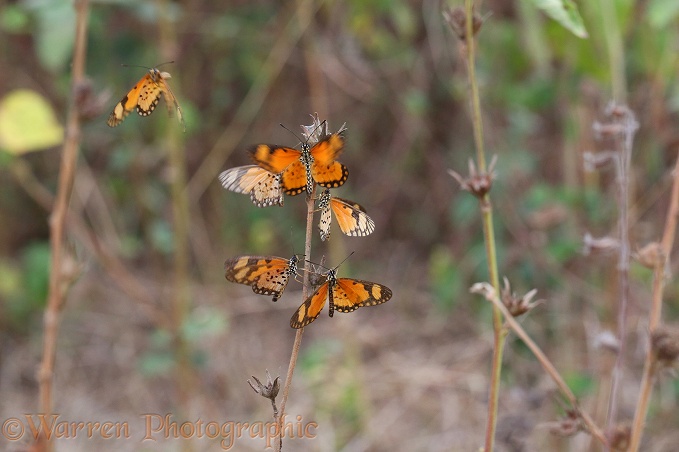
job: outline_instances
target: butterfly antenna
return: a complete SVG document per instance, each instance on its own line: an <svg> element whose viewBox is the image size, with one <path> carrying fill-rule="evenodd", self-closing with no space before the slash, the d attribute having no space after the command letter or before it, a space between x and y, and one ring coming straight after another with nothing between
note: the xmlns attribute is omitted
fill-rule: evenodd
<svg viewBox="0 0 679 452"><path fill-rule="evenodd" d="M155 66L157 68L161 67L162 66L167 64L171 64L174 63L174 60L170 61L169 61L161 63Z"/></svg>
<svg viewBox="0 0 679 452"><path fill-rule="evenodd" d="M301 140L299 136L294 132L290 129L285 126L284 124L280 123L279 124L279 125L292 134L301 142L299 143L305 143L309 140Z"/></svg>
<svg viewBox="0 0 679 452"><path fill-rule="evenodd" d="M152 69L150 68L145 66L139 65L125 64L121 64L122 67L136 67L143 68L148 70Z"/></svg>
<svg viewBox="0 0 679 452"><path fill-rule="evenodd" d="M334 269L336 269L338 268L347 260L356 252L354 251L353 251L342 260L339 264L334 267Z"/></svg>

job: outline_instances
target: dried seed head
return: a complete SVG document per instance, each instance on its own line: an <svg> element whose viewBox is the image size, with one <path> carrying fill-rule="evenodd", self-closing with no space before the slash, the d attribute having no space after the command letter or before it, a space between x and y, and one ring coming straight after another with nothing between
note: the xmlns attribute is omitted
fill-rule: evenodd
<svg viewBox="0 0 679 452"><path fill-rule="evenodd" d="M75 107L81 121L88 121L98 117L102 114L107 107L111 95L110 91L104 91L95 95L93 84L91 80L87 78L77 83L74 87L74 95Z"/></svg>
<svg viewBox="0 0 679 452"><path fill-rule="evenodd" d="M657 360L665 367L673 367L676 363L679 356L679 330L675 327L665 326L661 326L654 331L651 335L651 346Z"/></svg>
<svg viewBox="0 0 679 452"><path fill-rule="evenodd" d="M312 119L312 124L308 125L301 125L303 138L307 140L309 145L313 146L329 134L329 126L327 120L320 120L317 112L316 114L310 115ZM338 134L342 134L347 130L345 122L336 133Z"/></svg>
<svg viewBox="0 0 679 452"><path fill-rule="evenodd" d="M503 303L512 316L517 317L531 310L538 305L544 302L544 300L531 301L537 292L537 289L533 289L524 295L520 297L511 291L511 288L508 280L505 276L503 279L504 283L501 293L501 299Z"/></svg>
<svg viewBox="0 0 679 452"><path fill-rule="evenodd" d="M448 172L460 185L461 189L468 191L480 199L484 197L491 189L493 181L496 177L494 170L497 162L497 154L492 159L488 168L487 172L478 172L474 163L470 158L469 163L469 176L464 179L461 175L454 171L449 169Z"/></svg>
<svg viewBox="0 0 679 452"><path fill-rule="evenodd" d="M476 283L470 288L470 292L473 293L479 294L483 296L489 301L491 301L497 297L496 292L494 288L490 283L486 282L482 282L480 283Z"/></svg>
<svg viewBox="0 0 679 452"><path fill-rule="evenodd" d="M617 251L620 245L618 240L611 237L594 238L590 233L586 233L583 239L583 255L611 253Z"/></svg>
<svg viewBox="0 0 679 452"><path fill-rule="evenodd" d="M593 172L599 169L603 168L608 165L612 162L617 158L617 153L610 151L605 151L601 152L585 152L583 155L583 164L585 171L589 172Z"/></svg>
<svg viewBox="0 0 679 452"><path fill-rule="evenodd" d="M267 379L267 383L263 384L260 380L253 376L251 377L255 380L256 384L247 379L247 381L254 391L264 397L269 399L273 402L277 396L280 388L280 378L278 375L273 381L268 370L266 370Z"/></svg>
<svg viewBox="0 0 679 452"><path fill-rule="evenodd" d="M453 8L447 7L443 12L444 18L458 38L462 41L466 41L467 30L466 25L466 14L464 8L460 7ZM474 13L472 17L472 34L475 36L478 32L483 24L483 19Z"/></svg>
<svg viewBox="0 0 679 452"><path fill-rule="evenodd" d="M650 269L654 269L665 264L665 257L662 246L659 242L651 242L646 245L635 253L633 256L640 264Z"/></svg>
<svg viewBox="0 0 679 452"><path fill-rule="evenodd" d="M626 451L629 445L631 433L631 426L625 423L613 426L611 430L608 431L606 435L610 449L614 451L619 451L621 452Z"/></svg>

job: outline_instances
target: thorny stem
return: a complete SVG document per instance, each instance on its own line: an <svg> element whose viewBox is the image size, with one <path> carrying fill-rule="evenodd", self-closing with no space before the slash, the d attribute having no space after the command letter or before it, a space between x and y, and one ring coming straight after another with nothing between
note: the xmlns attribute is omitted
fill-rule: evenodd
<svg viewBox="0 0 679 452"><path fill-rule="evenodd" d="M294 371L301 344L304 328L298 328L296 332L284 387L280 410L280 417L277 421L279 426L278 434L279 440L274 451L279 452L282 450L283 426L286 405ZM309 275L310 265L308 260L311 256L311 243L313 232L314 200L316 189L315 183L312 192L306 199L307 205L307 216L305 246L305 269L303 277L303 285L302 300L303 302L308 298L310 286Z"/></svg>
<svg viewBox="0 0 679 452"><path fill-rule="evenodd" d="M72 275L65 272L62 266L65 260L63 251L66 219L74 182L78 148L80 144L81 132L79 114L74 95L75 90L84 80L89 0L80 0L75 2L76 15L76 33L72 71L71 97L66 129L65 140L63 146L56 199L50 222L51 264L48 298L43 320L44 324L43 355L38 377L40 389L40 412L46 415L52 414L53 406L53 380L60 312L62 308ZM51 445L48 441L44 450L51 451Z"/></svg>
<svg viewBox="0 0 679 452"><path fill-rule="evenodd" d="M629 293L629 267L631 251L629 241L629 193L631 157L633 140L637 125L632 111L625 107L612 106L611 111L618 110L623 114L620 122L623 130L621 139L616 136L616 146L619 150L616 160L616 179L618 186L618 195L619 211L618 220L620 249L618 266L620 291L617 325L619 346L611 377L611 384L606 428L609 430L614 426L617 416L620 383L623 377L624 367L627 317Z"/></svg>
<svg viewBox="0 0 679 452"><path fill-rule="evenodd" d="M595 437L602 445L607 446L608 442L604 434L589 415L580 409L578 399L570 389L554 366L536 343L530 337L509 312L502 302L498 297L497 292L491 297L487 296L486 298L491 301L496 309L501 312L505 319L506 324L511 328L518 337L522 340L535 356L566 398L577 413L591 435Z"/></svg>
<svg viewBox="0 0 679 452"><path fill-rule="evenodd" d="M669 264L671 252L675 238L679 213L679 156L675 165L671 198L661 245L664 258L655 264L651 310L649 316L649 337L654 333L660 323L662 307L662 298L665 281L665 270ZM628 452L636 452L639 447L645 420L647 413L650 396L654 380L656 367L656 360L652 349L649 344L646 356L639 397L632 427Z"/></svg>
<svg viewBox="0 0 679 452"><path fill-rule="evenodd" d="M471 99L473 129L476 148L477 164L480 173L486 172L487 168L484 149L482 119L477 81L475 73L475 41L473 29L474 0L465 0L466 31L467 65ZM502 316L499 309L493 308L493 321L494 339L491 378L489 390L488 413L484 452L492 452L494 445L494 441L497 419L502 359L506 334L502 324ZM489 195L485 194L481 201L481 208L488 269L491 282L497 293L501 292L497 267L497 256L493 224L492 206Z"/></svg>

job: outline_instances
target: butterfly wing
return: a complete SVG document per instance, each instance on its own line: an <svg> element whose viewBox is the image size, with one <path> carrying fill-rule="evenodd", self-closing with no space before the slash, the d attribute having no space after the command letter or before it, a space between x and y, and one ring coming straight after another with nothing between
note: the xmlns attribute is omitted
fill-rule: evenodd
<svg viewBox="0 0 679 452"><path fill-rule="evenodd" d="M315 162L322 166L326 166L334 162L341 153L344 145L344 138L338 134L329 134L311 148L310 152Z"/></svg>
<svg viewBox="0 0 679 452"><path fill-rule="evenodd" d="M333 298L334 308L340 312L351 312L361 307L381 304L392 298L392 291L384 285L372 282L348 278L338 278L336 283L333 288Z"/></svg>
<svg viewBox="0 0 679 452"><path fill-rule="evenodd" d="M292 317L290 323L291 327L297 329L305 327L314 321L319 315L326 302L328 295L328 289L329 283L327 282L319 287L312 295L305 300Z"/></svg>
<svg viewBox="0 0 679 452"><path fill-rule="evenodd" d="M279 299L288 283L290 274L296 273L297 256L287 259L271 256L250 256L246 255L237 257L230 259L225 262L225 276L227 280L234 282L251 286L255 293L265 295L273 295L274 302Z"/></svg>
<svg viewBox="0 0 679 452"><path fill-rule="evenodd" d="M237 193L250 194L252 202L259 207L265 207L275 205L283 206L283 195L280 183L280 176L270 172L256 165L247 165L229 169L223 172L219 175L219 179L225 189L233 191Z"/></svg>
<svg viewBox="0 0 679 452"><path fill-rule="evenodd" d="M135 107L138 107L138 103L142 92L147 92L149 86L155 85L150 73L147 73L144 77L143 76L135 86L116 104L107 121L107 125L111 127L115 127L119 125Z"/></svg>
<svg viewBox="0 0 679 452"><path fill-rule="evenodd" d="M374 221L368 216L364 208L359 204L342 198L332 197L330 200L330 206L334 213L341 231L346 235L351 236L365 236L370 234L374 231L375 227Z"/></svg>
<svg viewBox="0 0 679 452"><path fill-rule="evenodd" d="M166 80L172 77L168 72L160 72L158 79L158 84L162 93L164 97L165 101L168 111L168 115L172 117L175 109L177 112L177 118L183 128L184 133L186 130L186 126L182 111L176 98L169 86Z"/></svg>
<svg viewBox="0 0 679 452"><path fill-rule="evenodd" d="M301 161L297 160L289 165L281 174L281 184L285 193L288 195L293 196L297 195L305 191L307 187L307 182L306 171Z"/></svg>
<svg viewBox="0 0 679 452"><path fill-rule="evenodd" d="M326 165L320 164L316 161L312 165L312 176L318 185L327 188L337 188L344 184L348 178L349 173L346 166L336 161Z"/></svg>
<svg viewBox="0 0 679 452"><path fill-rule="evenodd" d="M273 173L280 173L294 162L298 161L301 154L299 150L293 148L283 147L275 145L263 144L259 144L250 149L249 151L253 160L261 167Z"/></svg>

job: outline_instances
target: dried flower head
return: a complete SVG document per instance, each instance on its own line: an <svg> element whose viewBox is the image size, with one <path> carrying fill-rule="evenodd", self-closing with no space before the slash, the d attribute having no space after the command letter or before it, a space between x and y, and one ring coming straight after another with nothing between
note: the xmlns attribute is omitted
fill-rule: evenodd
<svg viewBox="0 0 679 452"><path fill-rule="evenodd" d="M462 41L466 41L467 30L466 21L466 13L463 7L458 7L454 8L448 7L442 12L444 18L458 38ZM475 36L478 32L483 24L483 19L475 13L472 16L472 34Z"/></svg>
<svg viewBox="0 0 679 452"><path fill-rule="evenodd" d="M532 298L537 294L537 289L532 289L523 296L519 296L514 293L512 293L510 284L507 278L503 277L504 284L501 293L501 300L512 316L517 317L531 310L540 304L544 302L544 300L540 300L532 301Z"/></svg>
<svg viewBox="0 0 679 452"><path fill-rule="evenodd" d="M665 367L673 367L676 363L679 356L679 330L675 327L665 326L661 326L654 331L651 335L651 346L657 360L661 364Z"/></svg>
<svg viewBox="0 0 679 452"><path fill-rule="evenodd" d="M263 397L271 399L273 402L277 396L280 388L280 378L278 375L273 381L268 370L266 370L267 382L265 385L260 380L253 376L251 377L255 380L256 384L254 384L249 380L247 380L249 384L255 392L263 396Z"/></svg>
<svg viewBox="0 0 679 452"><path fill-rule="evenodd" d="M460 185L461 189L468 191L479 198L483 198L491 189L493 181L496 177L494 170L497 162L497 154L492 159L486 172L477 172L475 164L470 158L469 163L469 176L464 179L461 175L454 171L449 169L448 172Z"/></svg>
<svg viewBox="0 0 679 452"><path fill-rule="evenodd" d="M658 242L650 242L632 255L641 265L651 269L654 269L665 264L665 253L663 252L662 245Z"/></svg>
<svg viewBox="0 0 679 452"><path fill-rule="evenodd" d="M74 87L74 103L81 121L88 121L98 117L104 112L111 96L110 90L104 91L95 95L93 84L91 80L87 78L77 83Z"/></svg>
<svg viewBox="0 0 679 452"><path fill-rule="evenodd" d="M626 423L622 423L614 426L608 431L606 435L610 449L613 451L618 451L622 452L627 450L629 446L630 439L631 433L631 426Z"/></svg>
<svg viewBox="0 0 679 452"><path fill-rule="evenodd" d="M301 125L303 138L307 140L309 145L313 146L329 134L329 126L327 120L320 120L317 112L316 114L310 115L312 119L312 124L308 125ZM339 134L343 134L347 130L345 122L336 133Z"/></svg>

